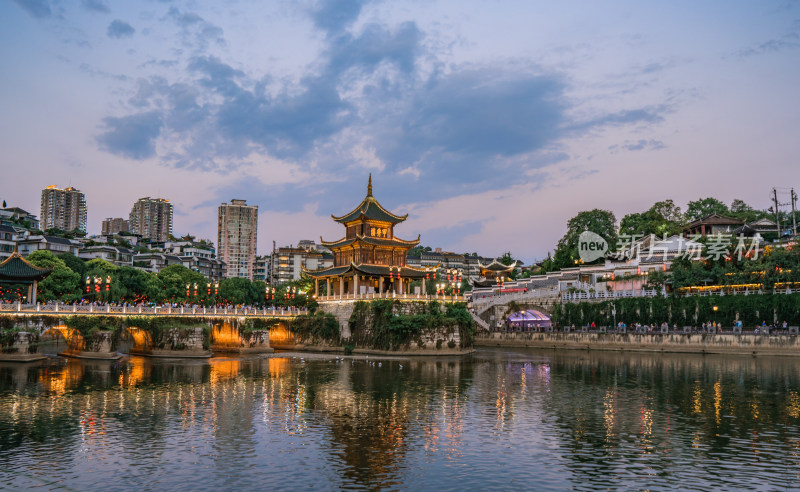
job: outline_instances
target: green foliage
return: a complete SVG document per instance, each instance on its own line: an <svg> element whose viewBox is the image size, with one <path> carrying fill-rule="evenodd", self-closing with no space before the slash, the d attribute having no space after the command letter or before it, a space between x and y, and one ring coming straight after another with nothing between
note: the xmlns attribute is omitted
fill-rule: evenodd
<svg viewBox="0 0 800 492"><path fill-rule="evenodd" d="M124 319L116 316L100 316L74 315L64 317L63 320L65 325L79 332L85 339L98 331L107 331L118 332L127 326Z"/></svg>
<svg viewBox="0 0 800 492"><path fill-rule="evenodd" d="M634 236L646 236L653 234L659 237L674 235L680 233L685 222L685 218L679 207L675 205L672 199L657 202L646 212L629 214L621 219L619 233Z"/></svg>
<svg viewBox="0 0 800 492"><path fill-rule="evenodd" d="M63 260L53 255L50 251L44 250L38 250L31 253L26 259L34 265L39 267L53 269L52 273L38 284L38 300L45 302L53 300L64 300L70 303L80 297L80 276L69 268Z"/></svg>
<svg viewBox="0 0 800 492"><path fill-rule="evenodd" d="M663 322L680 326L697 326L704 322L715 321L731 327L736 319L741 320L744 326L757 326L763 321L769 323L786 321L791 325L800 325L800 293L796 294L764 294L712 296L629 298L597 303L572 303L556 305L551 318L557 326L582 326L593 322L597 325L613 326L615 320L624 322L629 325L638 322L646 324L659 324ZM611 313L616 308L616 319Z"/></svg>
<svg viewBox="0 0 800 492"><path fill-rule="evenodd" d="M310 315L305 315L299 316L290 322L289 327L291 332L304 338L310 337L321 339L335 345L339 344L340 340L340 335L338 322L334 316L330 314L321 312L317 312Z"/></svg>
<svg viewBox="0 0 800 492"><path fill-rule="evenodd" d="M435 301L429 303L416 314L400 314L401 301L383 300L369 302L360 301L355 304L349 323L354 345L382 350L397 350L408 346L414 341L421 343L420 335L424 332L433 331L437 328L449 326L459 330L463 348L472 346L475 331L473 319L463 303L452 303L445 305L445 313L442 312L440 304Z"/></svg>
<svg viewBox="0 0 800 492"><path fill-rule="evenodd" d="M86 271L86 261L68 252L62 253L56 256L64 262L66 266L76 273L77 273L82 279Z"/></svg>
<svg viewBox="0 0 800 492"><path fill-rule="evenodd" d="M559 241L553 259L554 267L559 268L573 267L579 259L578 244L578 239L581 233L588 230L601 236L608 242L609 248L613 249L617 243L616 219L612 211L596 209L589 211L582 211L568 221L566 234Z"/></svg>
<svg viewBox="0 0 800 492"><path fill-rule="evenodd" d="M730 211L724 203L717 199L712 197L708 197L689 202L686 213L686 217L689 222L698 220L715 213L724 216L730 216Z"/></svg>
<svg viewBox="0 0 800 492"><path fill-rule="evenodd" d="M147 332L150 338L150 344L157 348L164 349L179 350L184 347L174 343L175 337L171 336L175 331L182 337L188 335L189 331L199 327L203 328L204 338L204 346L206 345L210 335L210 331L206 319L195 317L165 317L143 316L129 316L124 318L123 324L125 328L136 327L141 329Z"/></svg>

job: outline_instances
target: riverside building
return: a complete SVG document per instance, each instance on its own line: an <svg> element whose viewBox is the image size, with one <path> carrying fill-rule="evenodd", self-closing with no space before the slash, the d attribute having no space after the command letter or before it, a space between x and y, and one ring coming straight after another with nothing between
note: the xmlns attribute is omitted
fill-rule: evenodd
<svg viewBox="0 0 800 492"><path fill-rule="evenodd" d="M253 280L256 262L257 233L258 205L247 206L246 200L232 199L230 204L222 203L218 210L218 230L217 253L218 258L226 264L226 271L225 276L229 278L238 277Z"/></svg>
<svg viewBox="0 0 800 492"><path fill-rule="evenodd" d="M40 226L42 230L57 229L64 231L70 231L77 230L86 233L87 209L84 193L72 187L61 189L54 185L51 185L42 190L41 199L41 213Z"/></svg>

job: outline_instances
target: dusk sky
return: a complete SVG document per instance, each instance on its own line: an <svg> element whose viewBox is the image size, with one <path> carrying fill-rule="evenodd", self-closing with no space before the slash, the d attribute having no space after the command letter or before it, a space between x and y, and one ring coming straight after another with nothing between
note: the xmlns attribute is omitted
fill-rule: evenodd
<svg viewBox="0 0 800 492"><path fill-rule="evenodd" d="M0 140L0 199L39 215L41 189L48 185L73 186L87 194L89 234L98 233L104 217L127 217L134 200L146 196L167 198L175 204L174 233L216 240L217 206L235 197L259 206L258 254L305 239L338 240L344 229L329 217L349 212L365 195L368 174L372 172L375 196L387 209L410 217L396 229L397 236L447 250L497 256L508 250L526 262L546 256L565 231L567 220L583 209L611 209L618 217L648 209L655 201L672 198L685 210L687 201L712 195L728 203L739 197L758 209L768 207L772 186L800 187L800 1L647 2L421 1L256 2L228 0L208 1L17 0L0 2Z"/></svg>

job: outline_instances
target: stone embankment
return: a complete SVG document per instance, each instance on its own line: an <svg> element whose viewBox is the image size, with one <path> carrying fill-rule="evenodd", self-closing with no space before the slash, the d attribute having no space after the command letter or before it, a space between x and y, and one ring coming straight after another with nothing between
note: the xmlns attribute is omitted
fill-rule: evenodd
<svg viewBox="0 0 800 492"><path fill-rule="evenodd" d="M523 347L557 349L682 353L766 355L787 356L800 356L800 336L796 335L712 334L693 334L673 333L663 334L567 333L548 332L536 333L502 333L498 332L476 336L474 346L498 347Z"/></svg>

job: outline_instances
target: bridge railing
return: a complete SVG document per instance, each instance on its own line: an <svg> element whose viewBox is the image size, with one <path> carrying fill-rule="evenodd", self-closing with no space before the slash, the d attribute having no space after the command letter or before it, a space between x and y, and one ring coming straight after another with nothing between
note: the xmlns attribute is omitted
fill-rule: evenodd
<svg viewBox="0 0 800 492"><path fill-rule="evenodd" d="M308 309L303 309L240 307L234 307L174 306L117 306L105 304L98 305L90 304L43 304L1 303L0 312L8 313L43 314L76 314L81 315L92 314L162 316L217 316L224 317L228 316L265 317L291 317L308 314Z"/></svg>
<svg viewBox="0 0 800 492"><path fill-rule="evenodd" d="M443 302L465 302L465 297L461 295L457 296L449 295L402 294L397 294L390 292L386 292L381 294L377 293L353 294L348 294L327 296L321 295L316 298L318 302L339 301L347 301L370 300L382 299L401 300L407 300L432 301L437 300Z"/></svg>

